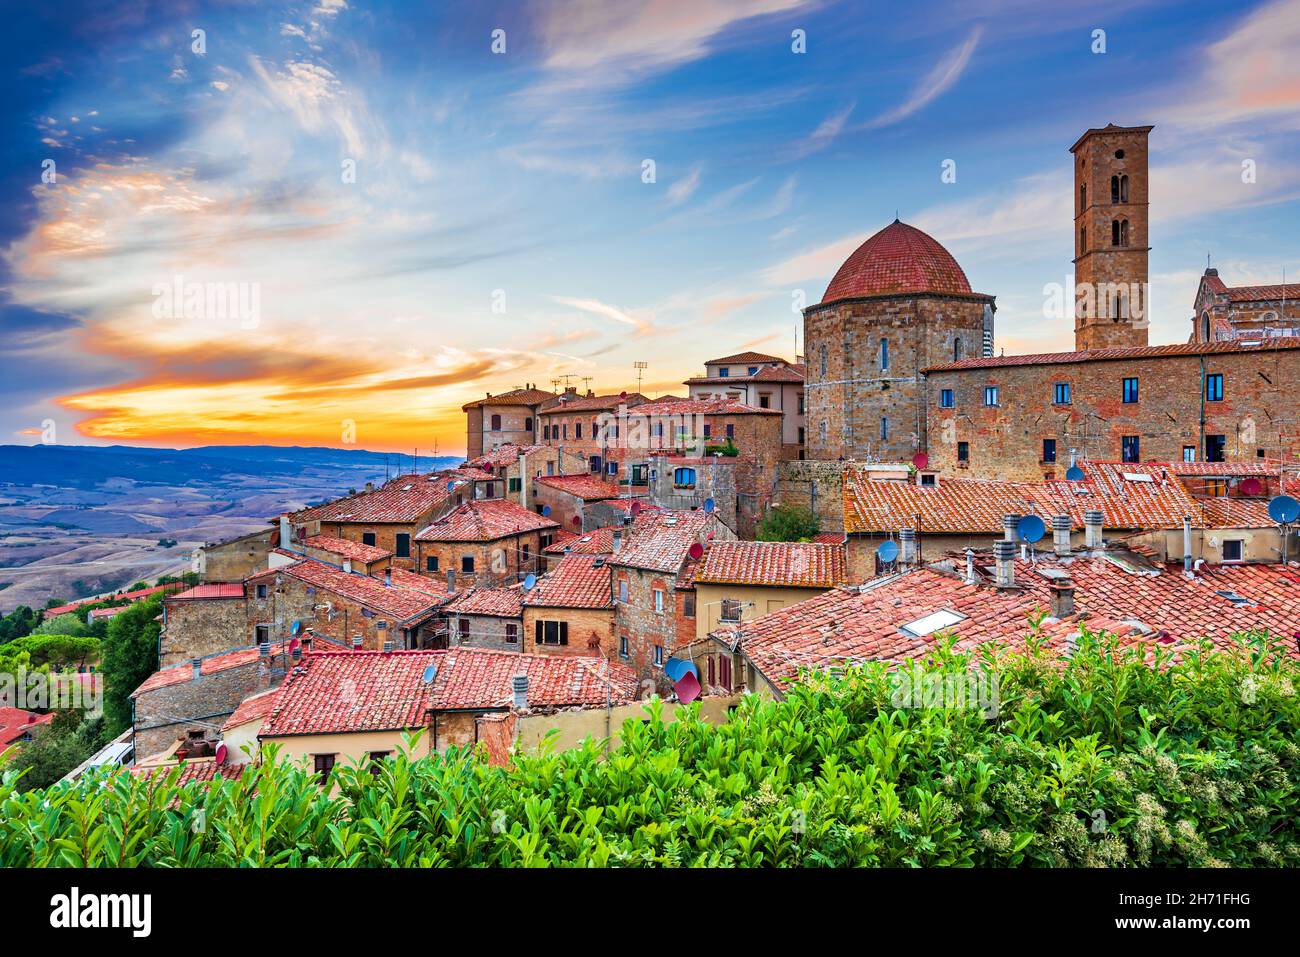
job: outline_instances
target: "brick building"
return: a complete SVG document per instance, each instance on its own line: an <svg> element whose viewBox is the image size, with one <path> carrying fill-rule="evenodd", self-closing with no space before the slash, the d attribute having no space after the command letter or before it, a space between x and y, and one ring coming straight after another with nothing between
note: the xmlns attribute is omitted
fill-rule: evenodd
<svg viewBox="0 0 1300 957"><path fill-rule="evenodd" d="M435 643L434 647L474 647L510 651L522 651L520 636L523 629L523 584L493 587L471 587L457 593L444 608L446 620L446 641Z"/></svg>
<svg viewBox="0 0 1300 957"><path fill-rule="evenodd" d="M1193 325L1190 342L1210 342L1241 339L1250 340L1300 336L1300 305L1295 301L1300 295L1300 283L1229 287L1222 281L1216 268L1207 268L1200 282L1194 304Z"/></svg>
<svg viewBox="0 0 1300 957"><path fill-rule="evenodd" d="M616 479L620 474L619 465L625 457L620 453L627 435L620 430L617 418L620 410L632 409L648 401L644 394L632 393L581 396L569 389L538 416L541 426L540 441L549 446L563 448L566 452L582 456L586 462L586 471Z"/></svg>
<svg viewBox="0 0 1300 957"><path fill-rule="evenodd" d="M204 657L253 643L248 623L247 604L243 581L200 585L164 599L159 644L159 666L164 668L198 657Z"/></svg>
<svg viewBox="0 0 1300 957"><path fill-rule="evenodd" d="M590 528L586 515L588 504L617 498L627 489L591 473L578 474L540 476L532 480L534 506L539 512L545 508L547 516L557 523L560 528L573 533Z"/></svg>
<svg viewBox="0 0 1300 957"><path fill-rule="evenodd" d="M473 459L506 444L525 445L536 444L539 435L538 412L557 399L556 394L539 389L528 383L524 388L494 396L489 392L485 398L468 403L461 408L467 416L467 459Z"/></svg>
<svg viewBox="0 0 1300 957"><path fill-rule="evenodd" d="M700 638L721 627L753 619L806 599L847 582L844 545L800 542L715 541L708 544L703 558L693 572L696 619L695 637Z"/></svg>
<svg viewBox="0 0 1300 957"><path fill-rule="evenodd" d="M422 529L415 537L417 557L422 574L433 576L453 575L466 586L473 584L493 585L516 582L529 573L539 573L542 569L541 551L544 546L543 537L554 533L559 523L527 509L510 499L469 500Z"/></svg>
<svg viewBox="0 0 1300 957"><path fill-rule="evenodd" d="M618 658L618 648L615 638L615 608L608 556L591 554L568 554L523 597L523 629L530 642L528 650L535 653L596 656L611 659Z"/></svg>
<svg viewBox="0 0 1300 957"><path fill-rule="evenodd" d="M731 399L747 406L778 410L783 414L782 436L782 457L789 459L804 458L805 428L805 399L804 384L806 368L802 362L791 363L779 357L750 351L705 361L705 376L685 379L689 399Z"/></svg>

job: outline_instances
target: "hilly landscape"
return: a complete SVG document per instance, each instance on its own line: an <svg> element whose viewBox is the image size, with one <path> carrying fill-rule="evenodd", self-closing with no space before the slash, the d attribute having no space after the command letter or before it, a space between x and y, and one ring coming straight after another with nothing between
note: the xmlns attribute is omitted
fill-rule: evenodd
<svg viewBox="0 0 1300 957"><path fill-rule="evenodd" d="M0 613L25 604L39 609L51 598L70 600L112 591L135 582L189 570L195 548L256 530L281 512L321 502L401 472L428 471L459 463L460 457L430 457L312 447L226 446L174 450L114 446L0 445Z"/></svg>

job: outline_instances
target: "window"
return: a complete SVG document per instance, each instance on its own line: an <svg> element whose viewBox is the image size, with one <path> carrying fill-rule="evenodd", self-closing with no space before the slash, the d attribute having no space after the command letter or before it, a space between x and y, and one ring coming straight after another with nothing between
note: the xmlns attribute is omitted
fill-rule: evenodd
<svg viewBox="0 0 1300 957"><path fill-rule="evenodd" d="M820 374L823 378L827 373L827 348L824 344L820 347L819 356L819 362Z"/></svg>
<svg viewBox="0 0 1300 957"><path fill-rule="evenodd" d="M517 623L509 622L505 624L505 641L508 643L517 643L518 639L518 627Z"/></svg>
<svg viewBox="0 0 1300 957"><path fill-rule="evenodd" d="M373 751L369 753L369 770L372 775L379 776L382 772L382 763L391 756L392 751Z"/></svg>
<svg viewBox="0 0 1300 957"><path fill-rule="evenodd" d="M567 440L569 436L569 426L568 422L562 423L562 439Z"/></svg>
<svg viewBox="0 0 1300 957"><path fill-rule="evenodd" d="M771 407L771 397L769 393L762 393L759 397L759 408L768 409Z"/></svg>
<svg viewBox="0 0 1300 957"><path fill-rule="evenodd" d="M395 537L395 553L397 557L410 558L410 545L411 537L409 533L397 533ZM490 482L487 486L489 492L492 487Z"/></svg>
<svg viewBox="0 0 1300 957"><path fill-rule="evenodd" d="M314 756L314 770L319 776L321 786L326 786L328 783L329 776L335 763L336 754L318 754Z"/></svg>
<svg viewBox="0 0 1300 957"><path fill-rule="evenodd" d="M618 463L614 461L610 461L606 463L606 470L608 475L616 475L618 471Z"/></svg>
<svg viewBox="0 0 1300 957"><path fill-rule="evenodd" d="M521 565L527 565L531 559L530 545L524 542L520 547L520 559Z"/></svg>
<svg viewBox="0 0 1300 957"><path fill-rule="evenodd" d="M730 373L729 368L724 367L719 370L719 377L729 377Z"/></svg>
<svg viewBox="0 0 1300 957"><path fill-rule="evenodd" d="M1224 394L1224 378L1222 374L1211 374L1206 376L1205 397L1206 401L1219 401L1223 400Z"/></svg>
<svg viewBox="0 0 1300 957"><path fill-rule="evenodd" d="M268 596L268 585L260 583L256 587L256 597L260 600L265 600Z"/></svg>
<svg viewBox="0 0 1300 957"><path fill-rule="evenodd" d="M705 423L703 426L703 437L707 439L711 437L712 432L712 428L710 423Z"/></svg>
<svg viewBox="0 0 1300 957"><path fill-rule="evenodd" d="M1202 341L1211 341L1211 322L1209 314L1207 313L1202 316L1201 326L1202 332Z"/></svg>
<svg viewBox="0 0 1300 957"><path fill-rule="evenodd" d="M426 556L426 571L433 572L439 572L439 556Z"/></svg>
<svg viewBox="0 0 1300 957"><path fill-rule="evenodd" d="M467 556L462 556L461 563L461 572L471 574L475 572L475 560L473 556Z"/></svg>
<svg viewBox="0 0 1300 957"><path fill-rule="evenodd" d="M1196 462L1196 451L1194 446L1182 446L1182 460L1185 462Z"/></svg>
<svg viewBox="0 0 1300 957"><path fill-rule="evenodd" d="M758 373L758 366L749 366L747 372L748 370L748 375L752 376Z"/></svg>
<svg viewBox="0 0 1300 957"><path fill-rule="evenodd" d="M535 623L535 643L539 645L549 645L568 646L568 621L544 621L540 620Z"/></svg>
<svg viewBox="0 0 1300 957"><path fill-rule="evenodd" d="M270 642L270 634L271 630L269 625L255 625L255 643L259 645Z"/></svg>
<svg viewBox="0 0 1300 957"><path fill-rule="evenodd" d="M1224 457L1226 444L1226 437L1223 435L1205 435L1205 452L1204 459L1208 462L1219 462L1224 461Z"/></svg>
<svg viewBox="0 0 1300 957"><path fill-rule="evenodd" d="M1122 401L1126 404L1131 404L1139 402L1139 379L1136 377L1128 377L1123 379L1122 384Z"/></svg>
<svg viewBox="0 0 1300 957"><path fill-rule="evenodd" d="M920 476L920 485L923 487L937 487L937 476L933 473L922 473Z"/></svg>
<svg viewBox="0 0 1300 957"><path fill-rule="evenodd" d="M1111 177L1111 204L1117 204L1120 202L1120 177L1116 175Z"/></svg>
<svg viewBox="0 0 1300 957"><path fill-rule="evenodd" d="M966 616L954 611L946 609L942 609L900 626L900 630L915 637L924 637L941 630L949 628L965 620Z"/></svg>
<svg viewBox="0 0 1300 957"><path fill-rule="evenodd" d="M805 397L803 393L797 393L797 415L805 415Z"/></svg>
<svg viewBox="0 0 1300 957"><path fill-rule="evenodd" d="M664 592L660 589L653 589L653 606L655 613L662 614L664 610Z"/></svg>
<svg viewBox="0 0 1300 957"><path fill-rule="evenodd" d="M661 644L654 645L653 658L654 665L657 667L662 667L664 659L664 650Z"/></svg>
<svg viewBox="0 0 1300 957"><path fill-rule="evenodd" d="M508 478L508 493L515 493L521 491L521 478Z"/></svg>
<svg viewBox="0 0 1300 957"><path fill-rule="evenodd" d="M629 592L628 581L624 579L618 582L618 599L620 603L628 604L629 598Z"/></svg>
<svg viewBox="0 0 1300 957"><path fill-rule="evenodd" d="M689 593L683 596L683 616L690 618L694 618L696 614L696 598L694 594Z"/></svg>
<svg viewBox="0 0 1300 957"><path fill-rule="evenodd" d="M501 431L501 418L500 414L493 414L490 419L490 427L491 431Z"/></svg>
<svg viewBox="0 0 1300 957"><path fill-rule="evenodd" d="M881 417L880 422L880 440L883 442L889 440L889 422L888 417Z"/></svg>
<svg viewBox="0 0 1300 957"><path fill-rule="evenodd" d="M1121 436L1121 462L1135 463L1140 462L1140 436Z"/></svg>
<svg viewBox="0 0 1300 957"><path fill-rule="evenodd" d="M889 356L888 341L882 338L880 345L879 358L881 371L888 371L889 367Z"/></svg>
<svg viewBox="0 0 1300 957"><path fill-rule="evenodd" d="M1054 388L1054 404L1063 405L1071 404L1071 387L1069 383L1055 383Z"/></svg>
<svg viewBox="0 0 1300 957"><path fill-rule="evenodd" d="M1227 562L1234 561L1241 561L1243 554L1243 541L1238 539L1224 539L1222 546L1222 553L1223 561Z"/></svg>
<svg viewBox="0 0 1300 957"><path fill-rule="evenodd" d="M1227 497L1229 493L1229 482L1225 479L1207 479L1205 494L1210 497Z"/></svg>
<svg viewBox="0 0 1300 957"><path fill-rule="evenodd" d="M593 473L599 473L602 468L602 459L599 455L589 457L589 470Z"/></svg>
<svg viewBox="0 0 1300 957"><path fill-rule="evenodd" d="M942 389L940 392L940 408L954 408L954 390L950 389Z"/></svg>
<svg viewBox="0 0 1300 957"><path fill-rule="evenodd" d="M524 421L524 431L531 432L533 431L533 419L530 417L526 417Z"/></svg>
<svg viewBox="0 0 1300 957"><path fill-rule="evenodd" d="M728 423L725 428L726 439L734 439L735 431L735 427L733 423Z"/></svg>
<svg viewBox="0 0 1300 957"><path fill-rule="evenodd" d="M999 386L986 386L984 389L984 405L990 407L995 407L999 405Z"/></svg>
<svg viewBox="0 0 1300 957"><path fill-rule="evenodd" d="M732 662L730 657L726 655L720 655L718 658L718 679L721 686L727 690L732 690Z"/></svg>
<svg viewBox="0 0 1300 957"><path fill-rule="evenodd" d="M1055 463L1057 459L1057 444L1055 439L1043 439L1043 450L1042 459L1043 463Z"/></svg>
<svg viewBox="0 0 1300 957"><path fill-rule="evenodd" d="M466 617L460 617L458 620L458 632L461 643L468 643L470 636L470 620Z"/></svg>
<svg viewBox="0 0 1300 957"><path fill-rule="evenodd" d="M693 489L696 484L696 474L695 469L687 467L681 467L674 469L673 475L674 487Z"/></svg>
<svg viewBox="0 0 1300 957"><path fill-rule="evenodd" d="M575 431L575 439L582 439L583 435L582 433L583 425L580 421L575 423L574 427Z"/></svg>
<svg viewBox="0 0 1300 957"><path fill-rule="evenodd" d="M1081 249L1086 249L1086 226L1080 226L1080 245Z"/></svg>
<svg viewBox="0 0 1300 957"><path fill-rule="evenodd" d="M969 462L969 443L964 441L959 441L957 444L957 458L958 462Z"/></svg>
<svg viewBox="0 0 1300 957"><path fill-rule="evenodd" d="M622 635L619 639L619 653L621 657L626 658L629 656L629 641L627 635Z"/></svg>
<svg viewBox="0 0 1300 957"><path fill-rule="evenodd" d="M362 543L369 546L376 546L377 541L375 532L363 532L362 537Z"/></svg>
<svg viewBox="0 0 1300 957"><path fill-rule="evenodd" d="M1080 186L1080 213L1086 211L1087 205L1087 189L1086 184Z"/></svg>
<svg viewBox="0 0 1300 957"><path fill-rule="evenodd" d="M1119 149L1115 151L1114 156L1117 159L1124 159L1125 155L1125 151L1123 149Z"/></svg>
<svg viewBox="0 0 1300 957"><path fill-rule="evenodd" d="M742 615L742 604L739 600L729 599L724 599L721 603L720 620L726 622L737 622L741 621Z"/></svg>
<svg viewBox="0 0 1300 957"><path fill-rule="evenodd" d="M647 474L648 466L644 464L634 464L631 469L631 483L634 485L643 485L647 484Z"/></svg>

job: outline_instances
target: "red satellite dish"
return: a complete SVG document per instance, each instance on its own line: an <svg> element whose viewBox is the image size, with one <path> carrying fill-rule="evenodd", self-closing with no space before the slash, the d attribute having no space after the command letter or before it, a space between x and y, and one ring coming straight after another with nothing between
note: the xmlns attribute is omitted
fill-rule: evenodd
<svg viewBox="0 0 1300 957"><path fill-rule="evenodd" d="M622 399L626 399L628 395L626 391L622 391L620 394L620 398Z"/></svg>
<svg viewBox="0 0 1300 957"><path fill-rule="evenodd" d="M228 754L228 749L226 744L223 742L218 744L215 753L215 764L220 766L225 764Z"/></svg>
<svg viewBox="0 0 1300 957"><path fill-rule="evenodd" d="M925 469L929 464L928 454L924 452L917 452L912 459L912 464L917 470Z"/></svg>
<svg viewBox="0 0 1300 957"><path fill-rule="evenodd" d="M581 516L575 515L572 519L572 524L580 526L581 524Z"/></svg>
<svg viewBox="0 0 1300 957"><path fill-rule="evenodd" d="M1261 494L1262 488L1260 481L1255 478L1245 478L1240 485L1240 491L1242 495L1249 496L1256 496Z"/></svg>
<svg viewBox="0 0 1300 957"><path fill-rule="evenodd" d="M299 638L293 637L289 643L289 650L290 654L296 651L299 647L301 643Z"/></svg>
<svg viewBox="0 0 1300 957"><path fill-rule="evenodd" d="M633 501L631 504L629 509L630 513L633 517L637 516L642 510L642 506L640 502Z"/></svg>
<svg viewBox="0 0 1300 957"><path fill-rule="evenodd" d="M703 546L697 542L692 544L688 550L689 557L694 560L699 560L702 556L704 552Z"/></svg>

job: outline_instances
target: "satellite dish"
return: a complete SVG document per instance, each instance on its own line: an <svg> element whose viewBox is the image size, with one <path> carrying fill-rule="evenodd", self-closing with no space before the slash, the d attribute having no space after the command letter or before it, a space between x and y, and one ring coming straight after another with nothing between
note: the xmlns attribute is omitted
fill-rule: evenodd
<svg viewBox="0 0 1300 957"><path fill-rule="evenodd" d="M422 680L424 684L431 684L435 679L437 672L437 668L436 664L429 664L424 670L422 674Z"/></svg>
<svg viewBox="0 0 1300 957"><path fill-rule="evenodd" d="M620 399L626 399L628 395L626 391L622 391L621 393L620 391Z"/></svg>
<svg viewBox="0 0 1300 957"><path fill-rule="evenodd" d="M887 540L880 545L877 550L877 555L880 560L885 563L893 562L898 556L900 551L898 543L891 540Z"/></svg>
<svg viewBox="0 0 1300 957"><path fill-rule="evenodd" d="M224 765L227 759L228 753L227 745L223 742L222 742L217 745L214 758L215 764L219 766Z"/></svg>
<svg viewBox="0 0 1300 957"><path fill-rule="evenodd" d="M917 452L912 459L912 464L917 470L921 470L927 468L929 461L928 454L924 452Z"/></svg>
<svg viewBox="0 0 1300 957"><path fill-rule="evenodd" d="M1258 496L1262 490L1261 482L1255 478L1245 478L1240 485L1240 491L1242 495L1249 496Z"/></svg>
<svg viewBox="0 0 1300 957"><path fill-rule="evenodd" d="M551 507L548 505L543 505L541 513L543 517L548 517L551 513Z"/></svg>
<svg viewBox="0 0 1300 957"><path fill-rule="evenodd" d="M302 629L302 624L300 620L295 620L291 626L291 635L295 637L301 633Z"/></svg>
<svg viewBox="0 0 1300 957"><path fill-rule="evenodd" d="M688 550L689 557L693 560L698 560L704 555L704 548L700 543L696 542L691 545Z"/></svg>
<svg viewBox="0 0 1300 957"><path fill-rule="evenodd" d="M1046 531L1045 522L1037 515L1028 515L1021 518L1017 524L1017 535L1022 541L1033 544L1043 537Z"/></svg>
<svg viewBox="0 0 1300 957"><path fill-rule="evenodd" d="M674 657L669 657L663 666L665 674L672 682L677 682L686 671L687 661Z"/></svg>
<svg viewBox="0 0 1300 957"><path fill-rule="evenodd" d="M291 655L297 651L301 643L296 636L289 641L289 651Z"/></svg>
<svg viewBox="0 0 1300 957"><path fill-rule="evenodd" d="M687 705L700 696L701 688L699 680L694 674L687 672L674 686L674 690L680 702Z"/></svg>
<svg viewBox="0 0 1300 957"><path fill-rule="evenodd" d="M456 484L454 480L449 480L447 484L447 491L450 492L454 490Z"/></svg>
<svg viewBox="0 0 1300 957"><path fill-rule="evenodd" d="M631 515L635 518L642 510L641 502L635 501L631 503L629 510Z"/></svg>
<svg viewBox="0 0 1300 957"><path fill-rule="evenodd" d="M573 525L581 526L582 518L578 515L574 515L571 521Z"/></svg>
<svg viewBox="0 0 1300 957"><path fill-rule="evenodd" d="M535 587L537 580L536 575L529 573L524 580L524 587L526 591L530 591Z"/></svg>
<svg viewBox="0 0 1300 957"><path fill-rule="evenodd" d="M710 497L705 500L703 504L703 508L706 513L711 513L715 510L716 506L714 499Z"/></svg>
<svg viewBox="0 0 1300 957"><path fill-rule="evenodd" d="M1300 517L1300 503L1295 498L1285 495L1279 495L1270 500L1267 508L1271 518L1280 524L1290 524Z"/></svg>
<svg viewBox="0 0 1300 957"><path fill-rule="evenodd" d="M1081 481L1086 477L1084 472L1078 465L1073 465L1068 468L1066 472L1066 479L1072 481Z"/></svg>

